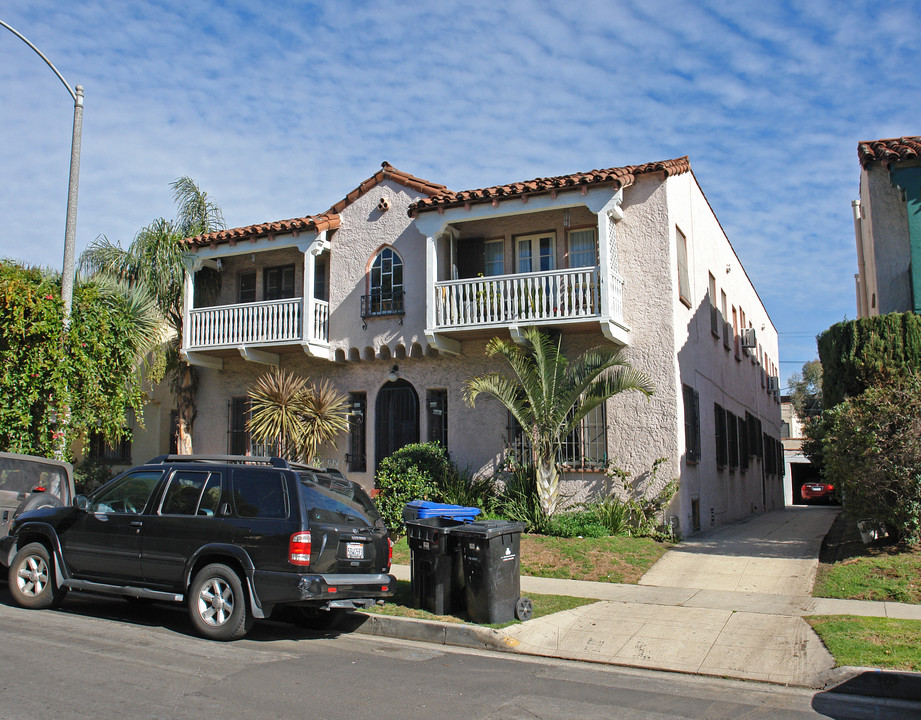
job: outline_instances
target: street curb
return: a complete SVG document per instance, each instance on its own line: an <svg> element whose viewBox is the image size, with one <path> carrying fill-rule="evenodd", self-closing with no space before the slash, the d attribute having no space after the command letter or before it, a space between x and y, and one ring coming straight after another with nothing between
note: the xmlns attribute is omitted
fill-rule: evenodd
<svg viewBox="0 0 921 720"><path fill-rule="evenodd" d="M390 616L371 613L356 613L356 621L349 627L350 631L359 634L451 646L511 653L520 653L516 648L518 641L499 630L475 625ZM798 687L815 690L822 694L850 695L892 701L921 701L921 673L882 670L877 668L849 667L837 667ZM613 663L590 659L556 656L562 659L649 670L653 668L622 663ZM671 670L659 670L706 677L711 675Z"/></svg>
<svg viewBox="0 0 921 720"><path fill-rule="evenodd" d="M518 644L516 640L507 636L494 628L465 624L397 617L362 612L362 620L352 631L356 633L452 646L507 652Z"/></svg>

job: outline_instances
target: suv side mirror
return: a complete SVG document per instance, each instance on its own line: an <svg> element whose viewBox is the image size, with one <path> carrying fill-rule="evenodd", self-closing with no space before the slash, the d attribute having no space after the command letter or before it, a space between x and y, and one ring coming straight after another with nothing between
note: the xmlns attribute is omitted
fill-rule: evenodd
<svg viewBox="0 0 921 720"><path fill-rule="evenodd" d="M86 496L81 494L75 497L73 503L74 507L82 511L87 511L89 508L89 501Z"/></svg>

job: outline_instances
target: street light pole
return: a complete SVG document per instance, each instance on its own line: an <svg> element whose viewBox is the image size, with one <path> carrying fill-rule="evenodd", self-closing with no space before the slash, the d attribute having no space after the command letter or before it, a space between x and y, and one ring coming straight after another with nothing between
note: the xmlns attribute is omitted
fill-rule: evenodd
<svg viewBox="0 0 921 720"><path fill-rule="evenodd" d="M61 294L64 307L64 319L65 327L69 325L72 303L75 274L75 245L77 206L84 97L83 87L79 84L73 90L58 70L42 52L24 36L1 19L0 24L18 37L37 53L54 72L67 89L74 101L74 115L69 183L65 235Z"/></svg>
<svg viewBox="0 0 921 720"><path fill-rule="evenodd" d="M82 85L76 85L74 99L74 113L72 143L64 249L62 283L62 299L64 307L64 318L65 328L69 323L72 305L73 291L75 279L75 242L77 208L82 130L84 91Z"/></svg>

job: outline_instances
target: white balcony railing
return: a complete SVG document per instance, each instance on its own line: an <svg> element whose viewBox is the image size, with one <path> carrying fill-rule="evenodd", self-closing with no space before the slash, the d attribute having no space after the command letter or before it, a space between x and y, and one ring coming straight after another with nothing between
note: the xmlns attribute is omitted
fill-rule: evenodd
<svg viewBox="0 0 921 720"><path fill-rule="evenodd" d="M524 322L596 318L601 316L601 297L599 283L599 271L597 266L564 270L523 274L497 276L440 282L435 283L436 312L435 316L436 328L441 329L488 325L503 325ZM619 286L617 296L621 295Z"/></svg>
<svg viewBox="0 0 921 720"><path fill-rule="evenodd" d="M282 344L286 342L300 342L304 340L303 315L303 305L301 297L282 300L209 307L191 310L189 314L189 326L186 330L189 348L236 347L249 344ZM313 325L314 337L322 342L328 342L328 303L314 299Z"/></svg>
<svg viewBox="0 0 921 720"><path fill-rule="evenodd" d="M329 337L329 302L317 299L313 299L313 316L312 335L309 339L318 341L324 343L328 343Z"/></svg>

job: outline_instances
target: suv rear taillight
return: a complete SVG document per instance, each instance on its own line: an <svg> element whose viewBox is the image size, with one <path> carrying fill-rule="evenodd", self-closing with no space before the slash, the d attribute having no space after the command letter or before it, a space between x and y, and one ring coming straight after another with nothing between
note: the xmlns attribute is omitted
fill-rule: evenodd
<svg viewBox="0 0 921 720"><path fill-rule="evenodd" d="M291 535L289 543L289 562L294 565L301 566L309 566L310 562L311 548L311 533L309 532L301 532Z"/></svg>
<svg viewBox="0 0 921 720"><path fill-rule="evenodd" d="M392 563L393 551L394 544L391 538L388 536L388 558L386 568L387 571L389 571L391 567Z"/></svg>

